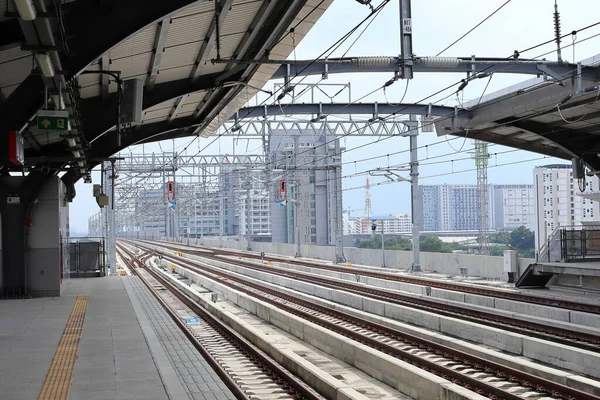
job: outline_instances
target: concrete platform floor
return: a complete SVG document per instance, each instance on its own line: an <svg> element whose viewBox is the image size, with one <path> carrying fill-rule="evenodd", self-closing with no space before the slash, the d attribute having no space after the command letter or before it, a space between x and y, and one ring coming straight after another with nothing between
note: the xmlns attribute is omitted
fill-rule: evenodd
<svg viewBox="0 0 600 400"><path fill-rule="evenodd" d="M64 281L63 297L0 301L0 399L30 400L38 397L78 295L90 295L72 376L69 399L143 399L147 400L180 399L233 399L232 395L217 376L191 346L136 276L74 279ZM210 387L199 387L197 381L210 383Z"/></svg>

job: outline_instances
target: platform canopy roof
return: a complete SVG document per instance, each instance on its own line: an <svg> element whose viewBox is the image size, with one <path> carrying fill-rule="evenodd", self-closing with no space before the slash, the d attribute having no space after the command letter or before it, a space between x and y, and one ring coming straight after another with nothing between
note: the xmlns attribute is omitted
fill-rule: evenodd
<svg viewBox="0 0 600 400"><path fill-rule="evenodd" d="M468 112L468 118L450 116L437 118L435 123L437 135L451 135L490 142L569 160L574 158L583 160L592 173L600 174L600 96L599 75L600 55L594 57L581 61L581 66L587 69L594 68L597 72L596 76L580 74L576 68L565 74L545 75L534 78L463 104L463 109Z"/></svg>
<svg viewBox="0 0 600 400"><path fill-rule="evenodd" d="M212 64L212 58L259 59L267 56L282 59L287 58L333 0L217 0L213 1L167 0L32 0L38 15L33 21L23 20L13 0L0 0L0 128L3 135L10 130L22 131L26 150L26 160L76 166L64 132L39 130L34 116L42 108L56 109L60 107L57 94L61 93L70 116L71 132L66 134L76 136L81 144L87 169L127 146L145 141L169 138L170 131L194 125L196 134L208 136L252 97L271 77L279 65L240 65L233 62ZM143 83L143 124L125 129L118 145L115 130L118 100L116 77L98 71L119 71L120 80L139 78ZM47 78L38 62L41 54L50 56L56 74Z"/></svg>

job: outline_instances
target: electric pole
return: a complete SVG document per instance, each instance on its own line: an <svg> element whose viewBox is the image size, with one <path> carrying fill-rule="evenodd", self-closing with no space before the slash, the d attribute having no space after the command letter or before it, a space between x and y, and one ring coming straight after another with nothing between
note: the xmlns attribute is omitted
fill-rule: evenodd
<svg viewBox="0 0 600 400"><path fill-rule="evenodd" d="M488 255L490 251L489 236L489 192L487 178L488 161L490 156L488 152L488 143L478 140L474 142L475 148L475 160L477 172L477 206L477 215L479 243L479 253L483 255Z"/></svg>
<svg viewBox="0 0 600 400"><path fill-rule="evenodd" d="M413 258L411 268L411 272L421 272L420 259L420 220L421 206L418 195L419 191L418 181L419 171L417 136L418 136L418 123L415 115L410 115L409 125L410 151L410 166L411 188L411 200L412 222L412 248Z"/></svg>

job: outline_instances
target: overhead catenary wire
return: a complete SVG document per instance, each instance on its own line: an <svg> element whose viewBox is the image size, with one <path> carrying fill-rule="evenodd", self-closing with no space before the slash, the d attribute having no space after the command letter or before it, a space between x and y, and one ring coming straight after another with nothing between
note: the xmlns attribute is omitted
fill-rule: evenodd
<svg viewBox="0 0 600 400"><path fill-rule="evenodd" d="M453 117L453 113L447 117L443 117L436 119L436 121L427 124L433 124ZM532 116L527 116L502 124L500 124L496 127L499 127L510 124L510 122L513 122L531 117ZM505 99L501 98L493 101L484 105L486 108L496 103ZM318 146L324 146L338 139L336 138L331 140ZM460 139L460 137L456 137L448 140L446 135L445 140L448 142L455 140ZM387 117L380 119L383 120L389 120L390 116L394 116L398 112L392 114ZM352 131L340 136L342 138L351 134L356 131ZM379 142L389 139L395 136L388 136L378 141ZM357 149L373 144L374 143L368 143L357 147ZM574 77L570 76L562 79L561 81L566 81L571 79ZM539 86L532 89L533 90L539 90L543 87ZM449 85L446 89L447 89L455 85ZM518 94L513 94L513 97L519 95ZM548 108L551 109L556 106L552 106ZM543 110L542 113L543 113L549 110ZM351 148L350 150L346 150L346 152L353 150ZM576 70L571 71L576 73ZM423 123L421 127L425 126ZM407 153L410 150L406 150ZM532 87L536 85L532 85ZM428 106L424 106L424 108ZM437 144L441 142L435 143Z"/></svg>
<svg viewBox="0 0 600 400"><path fill-rule="evenodd" d="M580 40L583 41L591 39L592 37L584 39ZM592 36L595 37L599 35L597 35ZM459 138L454 138L457 139ZM336 139L338 139L337 137Z"/></svg>
<svg viewBox="0 0 600 400"><path fill-rule="evenodd" d="M385 0L375 8L369 15L359 22L356 26L343 36L320 55L300 71L296 73L296 75L290 79L290 81L298 77L302 72L308 68L315 62L322 57L341 42L343 43L352 33L358 29L367 21L375 15L377 11L384 7L390 0ZM199 150L197 154L203 151L218 140L222 136L226 134L231 128L218 135L209 143ZM264 105L268 100L276 95L278 91L285 90L284 85L281 88L277 90L271 95L266 98L259 106ZM190 143L184 148L184 152L195 140L199 137L194 137ZM308 76L305 76L299 81L301 82ZM243 115L241 118L244 119ZM291 34L292 29L290 29Z"/></svg>
<svg viewBox="0 0 600 400"><path fill-rule="evenodd" d="M461 80L453 84L449 85L433 94L426 97L418 101L417 103L421 103L431 98L438 94L442 93L447 90L464 81L465 80ZM554 38L552 40L544 42L541 44L536 45L520 51L516 51L516 53L521 54L523 53L539 47L550 42L554 42ZM578 30L572 32L571 34L575 34L582 31L589 29L595 26L600 25L600 22L588 25ZM390 118L400 114L407 108L405 107L383 118L383 120L387 120ZM478 75L485 73L497 64L492 64L480 71L478 71ZM554 52L553 50L537 56L534 58L538 58ZM329 141L324 143L319 146L324 146L338 139L338 138ZM514 54L506 58L507 61L514 57ZM343 137L347 136L354 132L349 132L344 135L340 136ZM451 118L453 115L449 116L440 120ZM567 80L573 77L569 77L562 80ZM390 139L389 137L381 139L384 140ZM440 122L439 118L436 122ZM562 36L568 36L567 34ZM577 72L574 69L573 72ZM487 106L491 104L486 104Z"/></svg>
<svg viewBox="0 0 600 400"><path fill-rule="evenodd" d="M216 138L197 152L199 153L207 148L215 142L219 138L227 133L231 128L216 137ZM522 53L541 46L554 41L554 39L544 42L540 44L533 46L519 52ZM572 31L571 35L591 28L600 24L599 22L587 26L576 31ZM437 92L432 95L427 97L426 99L430 98L454 86L453 84ZM580 40L574 43L580 43L591 39L595 37L600 36L600 34L597 34L590 37ZM554 52L554 50L545 53L540 55L534 58L538 58ZM403 110L399 110L390 116L395 116ZM481 72L480 73L494 66L496 64L492 64ZM371 94L381 89L382 88L378 88L369 93ZM390 139L389 137L381 139L384 140ZM191 143L186 146L185 151ZM331 142L328 142L321 145L325 145ZM264 101L260 104L262 105L266 102ZM346 136L354 132L349 132ZM192 142L196 140L196 136L192 141ZM513 56L511 56L506 59L509 59ZM562 36L568 36L567 34ZM568 45L564 47L572 46ZM389 115L386 119L390 117Z"/></svg>
<svg viewBox="0 0 600 400"><path fill-rule="evenodd" d="M507 0L490 14L485 18L464 34L453 42L438 53L437 53L435 57L439 56L459 42L468 35L484 23L503 8L512 0Z"/></svg>

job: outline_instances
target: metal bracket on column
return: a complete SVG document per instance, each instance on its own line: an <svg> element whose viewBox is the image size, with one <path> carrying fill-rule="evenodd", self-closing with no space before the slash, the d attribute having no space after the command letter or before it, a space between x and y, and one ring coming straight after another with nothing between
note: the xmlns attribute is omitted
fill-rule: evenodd
<svg viewBox="0 0 600 400"><path fill-rule="evenodd" d="M404 136L413 136L418 135L418 121L416 120L410 119L412 120L402 122L407 126L408 130Z"/></svg>
<svg viewBox="0 0 600 400"><path fill-rule="evenodd" d="M556 80L559 85L564 87L565 85L563 79L560 74L553 70L548 66L544 64L537 64L537 69Z"/></svg>
<svg viewBox="0 0 600 400"><path fill-rule="evenodd" d="M326 118L326 115L323 115L323 110L322 103L319 103L318 106L318 112L316 116L310 120L313 123L319 122L318 121Z"/></svg>
<svg viewBox="0 0 600 400"><path fill-rule="evenodd" d="M453 125L454 130L459 130L458 117L458 107L455 106L454 110Z"/></svg>

